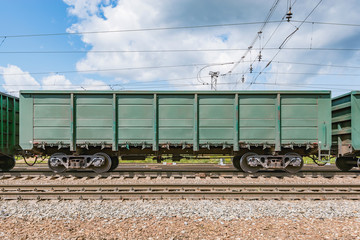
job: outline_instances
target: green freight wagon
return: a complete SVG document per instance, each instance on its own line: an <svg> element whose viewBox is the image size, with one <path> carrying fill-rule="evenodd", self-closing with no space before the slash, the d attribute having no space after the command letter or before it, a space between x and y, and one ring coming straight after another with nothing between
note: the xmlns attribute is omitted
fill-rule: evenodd
<svg viewBox="0 0 360 240"><path fill-rule="evenodd" d="M360 152L360 91L352 91L352 92L336 97L332 99L332 131L333 151L337 154L336 165L339 169L343 171L347 171L355 167L360 167L360 161L357 157Z"/></svg>
<svg viewBox="0 0 360 240"><path fill-rule="evenodd" d="M191 156L218 154L234 156L233 163L236 168L248 172L255 172L262 168L280 168L290 172L299 171L303 164L302 156L322 154L326 151L330 151L331 143L331 99L329 91L225 91L221 92L167 91L155 92L139 91L21 91L20 96L21 121L20 128L20 144L23 149L39 154L50 154L49 167L57 173L73 168L91 168L97 172L109 171L116 168L118 156L124 159L143 159L149 155L161 161L162 156L172 156L173 160L179 160L184 157Z"/></svg>
<svg viewBox="0 0 360 240"><path fill-rule="evenodd" d="M15 160L14 155L19 149L19 99L13 96L8 95L0 92L0 107L1 105L0 117L0 171L7 171L11 169L15 166Z"/></svg>

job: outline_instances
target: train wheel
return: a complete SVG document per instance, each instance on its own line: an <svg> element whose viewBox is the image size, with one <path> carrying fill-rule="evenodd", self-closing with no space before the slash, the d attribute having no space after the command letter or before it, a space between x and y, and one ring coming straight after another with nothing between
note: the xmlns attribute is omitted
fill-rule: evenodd
<svg viewBox="0 0 360 240"><path fill-rule="evenodd" d="M111 158L112 162L111 167L109 171L113 171L114 170L118 167L119 163L119 157L117 156L112 156Z"/></svg>
<svg viewBox="0 0 360 240"><path fill-rule="evenodd" d="M104 153L97 153L93 155L96 156L101 156L105 158L105 162L100 166L99 167L95 166L92 166L92 170L97 173L101 173L108 172L111 168L112 164L112 160L109 155L108 155Z"/></svg>
<svg viewBox="0 0 360 240"><path fill-rule="evenodd" d="M14 168L16 161L15 163L15 158L6 156L2 156L0 160L0 170L3 171L9 171Z"/></svg>
<svg viewBox="0 0 360 240"><path fill-rule="evenodd" d="M348 171L352 169L354 167L351 165L347 164L346 160L350 158L348 157L338 157L337 159L336 157L336 161L335 163L337 168L341 170L342 171Z"/></svg>
<svg viewBox="0 0 360 240"><path fill-rule="evenodd" d="M257 156L257 154L256 153L248 152L243 155L240 160L240 168L245 172L250 173L254 173L258 172L261 168L261 166L256 166L254 167L249 165L248 160L249 157Z"/></svg>
<svg viewBox="0 0 360 240"><path fill-rule="evenodd" d="M242 171L243 171L240 166L240 162L241 156L237 155L238 156L234 156L232 160L233 165L237 170Z"/></svg>
<svg viewBox="0 0 360 240"><path fill-rule="evenodd" d="M303 159L299 154L295 153L289 153L285 154L285 156L290 157L297 157L301 158L301 162L299 166L296 166L288 165L285 169L286 172L294 174L295 173L299 172L302 168L304 163Z"/></svg>
<svg viewBox="0 0 360 240"><path fill-rule="evenodd" d="M48 161L48 165L51 170L56 173L61 173L66 171L66 167L62 165L57 165L56 162L59 161L55 159L65 155L64 153L56 153L52 155L51 155Z"/></svg>

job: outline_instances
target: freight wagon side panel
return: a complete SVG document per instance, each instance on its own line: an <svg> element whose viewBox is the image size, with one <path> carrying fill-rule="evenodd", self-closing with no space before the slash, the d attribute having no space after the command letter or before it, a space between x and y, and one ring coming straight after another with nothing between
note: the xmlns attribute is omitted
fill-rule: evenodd
<svg viewBox="0 0 360 240"><path fill-rule="evenodd" d="M246 94L244 95L239 95L239 117L240 121L239 128L239 138L241 143L246 144L268 144L275 145L276 141L276 130L279 131L276 127L277 109L276 103L277 99L277 94L268 94L264 95L254 94Z"/></svg>
<svg viewBox="0 0 360 240"><path fill-rule="evenodd" d="M351 135L351 121L352 115L351 110L351 94L346 94L341 96L337 97L332 100L332 139L335 150L339 155L342 155L353 152L352 146Z"/></svg>
<svg viewBox="0 0 360 240"><path fill-rule="evenodd" d="M330 113L329 98L325 96L292 95L281 95L281 144L289 144L316 143L320 140L322 149L328 149L331 144L330 124L329 119L331 118Z"/></svg>
<svg viewBox="0 0 360 240"><path fill-rule="evenodd" d="M117 135L118 144L122 145L131 144L153 144L154 136L154 102L156 101L153 94L133 94L125 95L119 94L115 97L117 97L117 131Z"/></svg>
<svg viewBox="0 0 360 240"><path fill-rule="evenodd" d="M345 155L353 153L355 151L360 151L360 92L354 91L349 93L333 98L332 103L332 139L334 147L339 155Z"/></svg>
<svg viewBox="0 0 360 240"><path fill-rule="evenodd" d="M353 146L354 150L359 151L360 149L360 92L354 92L352 93L351 110L352 115L351 122L351 129L352 143L352 148Z"/></svg>
<svg viewBox="0 0 360 240"><path fill-rule="evenodd" d="M106 143L111 144L113 136L113 96L108 94L90 95L82 95L74 95L74 104L75 108L74 117L76 143L77 145Z"/></svg>
<svg viewBox="0 0 360 240"><path fill-rule="evenodd" d="M0 152L7 155L13 155L17 149L19 144L19 101L16 97L1 93L0 96L0 104L1 108L0 113Z"/></svg>
<svg viewBox="0 0 360 240"><path fill-rule="evenodd" d="M295 145L305 145L321 142L321 150L330 149L330 92L324 92L238 92L120 92L100 91L72 92L66 91L22 91L21 96L21 146L27 150L33 149L33 143L37 149L50 146L64 148L69 148L73 151L79 146L86 149L90 146L101 146L114 151L131 148L141 152L141 147L155 151L168 146L183 146L187 148L191 144L194 151L216 147L238 151L248 145L273 146L279 152L284 146Z"/></svg>
<svg viewBox="0 0 360 240"><path fill-rule="evenodd" d="M20 144L23 149L31 149L34 144L55 144L70 145L71 133L70 118L71 120L71 107L70 94L62 95L58 94L46 95L36 94L38 95L26 94L20 94L20 101L21 103L20 108L20 129L21 135Z"/></svg>
<svg viewBox="0 0 360 240"><path fill-rule="evenodd" d="M234 95L199 95L199 144L208 144L206 143L214 144L233 143L234 131L234 118L233 120L234 112Z"/></svg>
<svg viewBox="0 0 360 240"><path fill-rule="evenodd" d="M194 124L194 94L189 94L187 95L158 95L158 112L159 144L165 144L169 143L176 144L193 144L194 130L193 126Z"/></svg>
<svg viewBox="0 0 360 240"><path fill-rule="evenodd" d="M256 144L275 145L275 150L280 150L283 145L289 146L299 144L317 144L320 142L321 149L325 150L329 150L331 144L330 105L330 95L300 94L283 94L239 95L240 142L246 144Z"/></svg>

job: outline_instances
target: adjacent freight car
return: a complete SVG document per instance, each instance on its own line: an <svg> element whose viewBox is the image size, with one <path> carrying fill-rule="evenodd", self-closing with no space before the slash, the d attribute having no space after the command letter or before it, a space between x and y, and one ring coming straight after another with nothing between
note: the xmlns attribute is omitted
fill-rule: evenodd
<svg viewBox="0 0 360 240"><path fill-rule="evenodd" d="M7 171L12 169L15 165L15 160L14 155L19 149L19 99L13 96L8 95L0 92L0 104L1 108L0 113L0 171Z"/></svg>
<svg viewBox="0 0 360 240"><path fill-rule="evenodd" d="M336 165L340 170L344 171L348 171L354 167L360 167L360 159L356 157L359 155L360 151L360 91L353 91L352 92L333 98L332 103L332 129L333 152L335 156L337 154Z"/></svg>
<svg viewBox="0 0 360 240"><path fill-rule="evenodd" d="M99 173L112 170L118 165L118 155L125 159L143 159L148 156L152 156L160 161L163 156L172 156L173 160L179 160L184 157L202 155L221 154L234 156L233 163L236 168L248 172L255 172L262 168L283 169L292 173L300 170L303 164L303 156L316 155L320 157L326 152L330 151L331 143L331 99L329 91L272 91L212 92L172 91L154 92L138 91L20 91L20 144L23 149L39 154L51 155L48 162L51 169L56 172L62 172L67 169L90 168Z"/></svg>

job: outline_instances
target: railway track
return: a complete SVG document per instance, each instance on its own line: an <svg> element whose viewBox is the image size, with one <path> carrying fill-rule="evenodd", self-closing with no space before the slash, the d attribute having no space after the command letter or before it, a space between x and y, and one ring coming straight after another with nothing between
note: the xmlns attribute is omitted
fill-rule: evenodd
<svg viewBox="0 0 360 240"><path fill-rule="evenodd" d="M360 172L358 171L351 172L329 171L307 171L291 174L284 172L277 171L266 172L248 173L233 171L215 171L211 170L207 171L168 171L164 170L158 171L143 171L135 170L133 171L118 171L99 174L92 172L83 171L75 172L68 172L57 174L47 171L16 171L0 173L0 179L19 178L36 178L47 177L55 179L58 178L110 178L131 179L146 178L154 179L155 178L172 178L176 179L191 178L225 178L229 179L234 178L243 178L250 177L254 178L263 177L276 177L280 178L289 177L299 177L303 178L308 177L316 178L321 177L329 178L340 177L345 177L356 178L360 176Z"/></svg>
<svg viewBox="0 0 360 240"><path fill-rule="evenodd" d="M286 200L324 200L335 199L360 200L360 184L353 185L333 184L317 185L319 184L290 184L280 184L276 185L268 184L217 184L213 185L195 184L127 184L105 185L95 185L83 184L81 185L0 185L0 196L1 200L101 200L124 200L147 199L227 199L250 200L265 200L269 199Z"/></svg>
<svg viewBox="0 0 360 240"><path fill-rule="evenodd" d="M29 178L44 177L61 178L65 177L84 178L166 178L237 178L254 177L252 178L263 177L291 177L295 176L300 177L324 177L328 178L339 177L356 177L360 176L360 170L353 170L349 172L342 172L338 170L333 166L318 167L310 166L305 166L303 170L295 174L290 174L283 171L270 171L272 170L262 171L251 174L237 171L231 165L220 166L212 164L187 164L175 166L169 166L146 164L128 164L123 166L122 166L112 172L103 173L99 174L92 171L86 171L82 170L78 171L70 171L59 174L55 174L46 167L30 167L20 166L9 172L0 172L0 180L6 178Z"/></svg>

